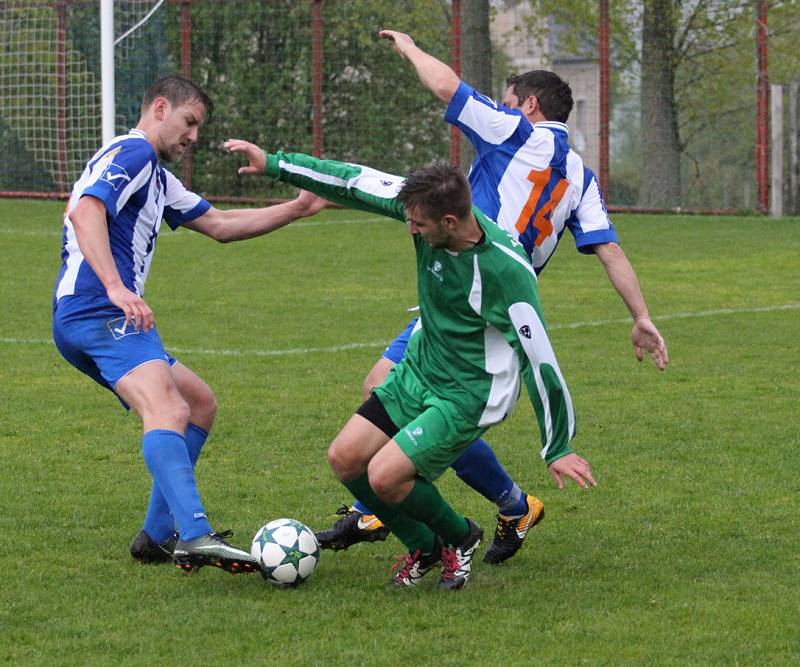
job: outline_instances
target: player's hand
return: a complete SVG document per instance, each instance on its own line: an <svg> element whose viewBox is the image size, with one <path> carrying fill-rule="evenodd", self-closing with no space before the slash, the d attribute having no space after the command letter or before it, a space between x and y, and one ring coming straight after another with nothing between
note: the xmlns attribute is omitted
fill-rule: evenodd
<svg viewBox="0 0 800 667"><path fill-rule="evenodd" d="M294 201L298 208L300 217L307 217L315 214L324 209L328 202L323 198L315 194L305 190L300 190Z"/></svg>
<svg viewBox="0 0 800 667"><path fill-rule="evenodd" d="M112 303L121 309L125 315L125 323L123 331L127 328L128 324L132 322L136 331L142 330L146 332L150 330L154 325L154 316L152 311L145 301L135 293L127 289L124 285L120 284L107 289L107 294Z"/></svg>
<svg viewBox="0 0 800 667"><path fill-rule="evenodd" d="M663 338L654 324L649 318L644 317L635 320L631 334L631 338L634 349L635 356L639 361L643 361L644 350L649 352L655 364L660 370L664 370L669 361L667 346Z"/></svg>
<svg viewBox="0 0 800 667"><path fill-rule="evenodd" d="M394 49L401 55L405 57L405 52L410 48L415 46L413 39L407 34L391 30L381 30L378 35L382 38L393 42Z"/></svg>
<svg viewBox="0 0 800 667"><path fill-rule="evenodd" d="M570 478L582 488L587 488L587 485L596 486L596 482L593 478L589 464L587 461L575 453L571 453L556 460L549 465L550 473L559 489L563 489L565 485L564 477Z"/></svg>
<svg viewBox="0 0 800 667"><path fill-rule="evenodd" d="M257 145L243 140L235 139L230 139L223 143L223 147L232 153L242 153L249 163L248 165L238 169L238 174L243 175L260 174L264 172L266 167L266 157L263 151Z"/></svg>

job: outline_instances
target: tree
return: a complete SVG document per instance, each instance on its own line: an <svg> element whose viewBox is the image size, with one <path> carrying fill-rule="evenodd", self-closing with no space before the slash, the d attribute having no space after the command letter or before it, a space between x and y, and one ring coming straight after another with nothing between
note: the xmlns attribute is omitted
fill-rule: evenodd
<svg viewBox="0 0 800 667"><path fill-rule="evenodd" d="M490 13L489 0L461 0L461 23L462 27L461 48L461 77L477 90L490 95L492 88L492 54L490 32ZM467 174L474 156L474 150L470 142L462 135L460 145L462 170Z"/></svg>
<svg viewBox="0 0 800 667"><path fill-rule="evenodd" d="M678 111L675 101L675 77L678 60L675 46L676 20L677 9L674 0L645 0L642 26L641 91L642 175L639 192L639 204L648 207L667 208L681 205L681 175L680 160L681 148L678 130Z"/></svg>

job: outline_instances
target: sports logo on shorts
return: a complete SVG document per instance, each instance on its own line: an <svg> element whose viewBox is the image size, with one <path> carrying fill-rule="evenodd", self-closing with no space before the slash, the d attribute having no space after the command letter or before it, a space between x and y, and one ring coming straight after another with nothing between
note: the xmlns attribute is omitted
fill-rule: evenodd
<svg viewBox="0 0 800 667"><path fill-rule="evenodd" d="M116 191L125 184L131 181L131 179L124 168L112 162L106 167L100 180L105 181L112 185L113 189Z"/></svg>
<svg viewBox="0 0 800 667"><path fill-rule="evenodd" d="M531 331L529 326L527 325L523 325L519 330L520 335L528 339L531 339Z"/></svg>
<svg viewBox="0 0 800 667"><path fill-rule="evenodd" d="M125 323L125 317L119 317L107 322L107 326L112 335L115 340L118 340L128 335L139 334L141 330L136 330L135 325L133 321L129 321L127 327Z"/></svg>
<svg viewBox="0 0 800 667"><path fill-rule="evenodd" d="M418 445L417 441L417 437L422 436L424 432L423 427L417 426L413 430L409 429L405 429L406 433L414 445L416 446Z"/></svg>

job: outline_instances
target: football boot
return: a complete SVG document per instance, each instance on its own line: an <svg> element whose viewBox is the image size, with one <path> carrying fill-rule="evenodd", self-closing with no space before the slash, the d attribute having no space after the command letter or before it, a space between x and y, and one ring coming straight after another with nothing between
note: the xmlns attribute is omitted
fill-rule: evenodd
<svg viewBox="0 0 800 667"><path fill-rule="evenodd" d="M250 553L234 547L223 539L232 535L231 530L220 533L211 533L188 541L178 540L173 551L172 557L176 567L188 573L193 572L204 566L211 566L220 568L232 574L259 572L260 568L259 560Z"/></svg>
<svg viewBox="0 0 800 667"><path fill-rule="evenodd" d="M173 550L179 538L176 532L167 539L160 543L155 542L147 533L145 530L140 530L130 547L130 554L136 560L144 564L148 564L171 563Z"/></svg>
<svg viewBox="0 0 800 667"><path fill-rule="evenodd" d="M442 563L442 572L438 588L442 590L458 590L464 587L470 577L472 559L480 544L483 537L483 531L479 525L467 518L469 533L459 545L445 545L442 549L441 557Z"/></svg>
<svg viewBox="0 0 800 667"><path fill-rule="evenodd" d="M385 540L390 531L376 516L363 514L352 508L343 505L335 513L343 518L336 521L331 528L315 533L321 549L343 550L355 544L362 542L372 542Z"/></svg>
<svg viewBox="0 0 800 667"><path fill-rule="evenodd" d="M498 514L494 538L483 558L484 562L490 564L499 564L514 556L521 547L529 530L540 523L544 516L544 510L542 502L537 498L528 494L526 499L527 511L523 516L513 518Z"/></svg>

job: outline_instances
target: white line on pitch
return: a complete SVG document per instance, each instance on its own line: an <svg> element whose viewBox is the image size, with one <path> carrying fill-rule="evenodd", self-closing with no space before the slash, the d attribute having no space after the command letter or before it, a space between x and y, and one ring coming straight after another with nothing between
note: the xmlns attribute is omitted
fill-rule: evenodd
<svg viewBox="0 0 800 667"><path fill-rule="evenodd" d="M385 347L389 341L363 343L352 343L326 347L293 348L273 350L208 349L200 348L167 347L168 351L184 354L194 354L218 356L246 356L267 357L319 353L333 353L348 350ZM791 303L768 307L743 308L737 309L731 308L661 315L652 318L657 321L708 317L723 315L766 313L800 309L800 303ZM550 331L556 330L575 329L630 323L630 318L613 319L578 322L566 324L555 324L549 327ZM53 343L51 339L25 339L0 337L0 344L17 345L48 345Z"/></svg>

